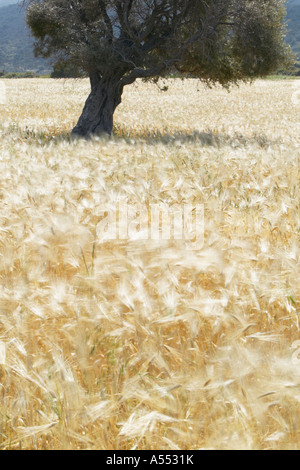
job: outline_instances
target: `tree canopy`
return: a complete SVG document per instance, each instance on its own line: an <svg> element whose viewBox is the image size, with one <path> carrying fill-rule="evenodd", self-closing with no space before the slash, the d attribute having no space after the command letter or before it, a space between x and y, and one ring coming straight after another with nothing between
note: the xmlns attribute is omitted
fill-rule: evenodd
<svg viewBox="0 0 300 470"><path fill-rule="evenodd" d="M90 78L92 88L83 113L74 132L83 135L102 132L112 132L112 114L120 102L124 86L132 83L138 78L163 76L173 70L213 83L229 84L270 74L290 62L291 52L284 40L285 32L285 2L281 0L27 0L27 21L36 40L34 53L71 64L86 73Z"/></svg>

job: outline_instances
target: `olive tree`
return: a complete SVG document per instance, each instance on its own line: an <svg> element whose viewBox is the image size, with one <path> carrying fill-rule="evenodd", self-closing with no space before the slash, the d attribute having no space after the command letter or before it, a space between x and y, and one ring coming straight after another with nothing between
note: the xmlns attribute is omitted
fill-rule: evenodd
<svg viewBox="0 0 300 470"><path fill-rule="evenodd" d="M55 61L74 66L85 73L90 79L91 90L73 134L83 136L112 132L114 111L120 103L124 87L133 83L136 79L165 76L175 70L184 76L193 76L211 84L218 83L224 85L265 76L290 62L290 49L285 42L285 2L281 0L25 0L27 11L27 22L35 38L35 53L48 58L53 57Z"/></svg>

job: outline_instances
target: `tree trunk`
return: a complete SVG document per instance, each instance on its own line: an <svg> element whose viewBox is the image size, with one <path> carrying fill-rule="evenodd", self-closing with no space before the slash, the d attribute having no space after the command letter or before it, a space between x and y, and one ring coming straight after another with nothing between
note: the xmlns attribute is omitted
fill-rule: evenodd
<svg viewBox="0 0 300 470"><path fill-rule="evenodd" d="M106 134L111 135L113 128L113 119L114 111L121 102L121 98L123 90L123 86L119 77L113 74L101 78L96 74L90 76L91 90L90 94L85 104L84 108L77 124L72 131L72 135L79 136L88 137L92 135L101 135Z"/></svg>

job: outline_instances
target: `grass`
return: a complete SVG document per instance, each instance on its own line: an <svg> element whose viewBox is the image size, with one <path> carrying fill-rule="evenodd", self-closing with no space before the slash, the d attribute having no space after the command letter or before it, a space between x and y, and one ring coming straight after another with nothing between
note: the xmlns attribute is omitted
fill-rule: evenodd
<svg viewBox="0 0 300 470"><path fill-rule="evenodd" d="M297 81L260 81L228 92L220 88L209 90L192 80L169 80L169 90L162 94L155 85L140 82L126 89L115 119L115 135L111 140L73 141L69 137L88 92L87 80L5 80L7 101L0 110L0 449L7 449L227 449L300 449L300 363L298 359L300 286L299 104L294 100L299 86ZM144 242L132 240L101 242L97 234L103 203L113 206L118 198L129 203L205 204L205 237L202 251L186 252L184 241Z"/></svg>
<svg viewBox="0 0 300 470"><path fill-rule="evenodd" d="M267 80L281 80L279 81L286 80L299 80L300 78L299 74L297 75L284 75L279 74L277 75L269 75L271 76L267 77Z"/></svg>

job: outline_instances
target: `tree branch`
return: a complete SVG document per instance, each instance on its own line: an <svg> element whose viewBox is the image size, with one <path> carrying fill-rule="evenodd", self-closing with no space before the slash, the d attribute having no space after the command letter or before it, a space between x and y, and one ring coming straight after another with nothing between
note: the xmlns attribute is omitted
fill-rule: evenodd
<svg viewBox="0 0 300 470"><path fill-rule="evenodd" d="M168 61L162 63L157 66L150 68L146 69L140 68L136 68L129 73L128 75L124 76L121 80L121 82L123 86L131 84L138 78L147 78L154 77L163 73L164 73L170 68L177 62L181 62L179 58L175 58Z"/></svg>

